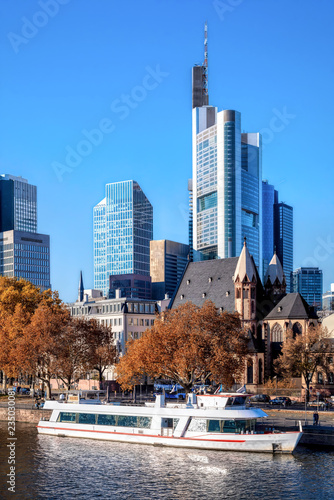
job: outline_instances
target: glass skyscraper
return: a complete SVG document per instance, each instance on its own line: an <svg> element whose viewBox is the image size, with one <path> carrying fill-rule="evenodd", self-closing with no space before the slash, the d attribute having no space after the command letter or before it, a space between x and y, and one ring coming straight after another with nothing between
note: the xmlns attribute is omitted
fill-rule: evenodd
<svg viewBox="0 0 334 500"><path fill-rule="evenodd" d="M278 201L278 194L275 190L274 219L274 244L279 259L283 267L286 278L287 292L293 291L291 284L291 274L293 270L293 207L281 202L280 204Z"/></svg>
<svg viewBox="0 0 334 500"><path fill-rule="evenodd" d="M273 256L274 252L274 216L275 190L273 185L270 185L266 180L262 182L262 246L263 268L263 274L262 278L264 279L270 262Z"/></svg>
<svg viewBox="0 0 334 500"><path fill-rule="evenodd" d="M105 188L105 197L94 209L94 288L101 290L107 296L109 289L109 276L127 274L150 275L150 242L153 238L153 207L136 181L131 180L107 184Z"/></svg>
<svg viewBox="0 0 334 500"><path fill-rule="evenodd" d="M32 232L37 232L37 190L36 186L29 184L27 180L19 177L3 173L0 177L0 231L14 230Z"/></svg>
<svg viewBox="0 0 334 500"><path fill-rule="evenodd" d="M192 242L194 250L200 253L204 259L233 257L239 255L243 244L243 239L246 235L248 247L261 274L262 272L262 162L260 134L241 133L241 114L233 110L218 111L216 107L202 106L193 109L193 160L192 213L193 235Z"/></svg>
<svg viewBox="0 0 334 500"><path fill-rule="evenodd" d="M316 267L302 267L295 270L292 274L292 292L299 292L303 297L309 305L314 307L318 310L322 309L323 276L322 272L323 271Z"/></svg>
<svg viewBox="0 0 334 500"><path fill-rule="evenodd" d="M30 184L26 179L3 173L0 177L0 275L11 277L14 276L25 279L44 290L50 288L50 239L49 235L37 233L37 187Z"/></svg>

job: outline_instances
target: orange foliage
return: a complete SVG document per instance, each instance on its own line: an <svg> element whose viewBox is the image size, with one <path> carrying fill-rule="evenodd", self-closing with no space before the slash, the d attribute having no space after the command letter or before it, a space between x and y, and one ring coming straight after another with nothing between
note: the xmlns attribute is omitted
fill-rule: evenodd
<svg viewBox="0 0 334 500"><path fill-rule="evenodd" d="M204 384L208 379L217 383L223 383L227 388L240 378L244 368L244 361L247 351L247 342L246 337L237 314L224 313L220 314L212 302L208 301L200 308L189 302L166 312L156 319L154 326L147 330L140 339L131 341L127 344L127 353L120 361L117 367L118 380L124 389L130 388L146 374L152 378L168 378L181 385L188 393L198 379Z"/></svg>

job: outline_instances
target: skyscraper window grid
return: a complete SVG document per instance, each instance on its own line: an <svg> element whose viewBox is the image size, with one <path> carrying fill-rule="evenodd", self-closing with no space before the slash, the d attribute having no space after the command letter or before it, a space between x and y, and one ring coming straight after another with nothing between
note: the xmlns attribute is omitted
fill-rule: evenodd
<svg viewBox="0 0 334 500"><path fill-rule="evenodd" d="M106 197L94 209L94 287L107 295L109 290L109 275L138 274L149 276L150 262L149 242L153 239L153 211L152 206L141 189L137 182L131 180L107 184L105 188Z"/></svg>

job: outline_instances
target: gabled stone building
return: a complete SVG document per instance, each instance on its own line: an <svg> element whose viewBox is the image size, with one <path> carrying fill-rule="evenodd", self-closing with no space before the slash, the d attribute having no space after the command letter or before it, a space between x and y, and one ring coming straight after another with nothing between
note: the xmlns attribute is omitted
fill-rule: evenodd
<svg viewBox="0 0 334 500"><path fill-rule="evenodd" d="M318 323L318 319L313 310L298 293L292 294L286 294L286 281L281 263L275 253L268 267L263 286L253 259L248 250L245 239L243 248L239 257L192 262L187 265L182 279L172 299L169 307L174 308L189 301L199 306L203 305L206 300L211 300L220 311L238 312L241 320L248 332L249 340L248 346L249 354L246 362L244 380L249 391L255 389L265 381L272 373L272 362L277 356L286 337L286 331L290 328L297 333L302 333L312 324Z"/></svg>

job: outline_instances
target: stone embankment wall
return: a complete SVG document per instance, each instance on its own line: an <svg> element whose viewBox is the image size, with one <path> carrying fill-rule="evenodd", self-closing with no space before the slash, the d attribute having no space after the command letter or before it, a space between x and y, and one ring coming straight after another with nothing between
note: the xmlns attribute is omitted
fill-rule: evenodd
<svg viewBox="0 0 334 500"><path fill-rule="evenodd" d="M34 423L38 423L41 418L48 419L53 411L49 410L25 409L15 409L15 421L17 422ZM8 421L8 412L7 408L0 408L0 421Z"/></svg>

